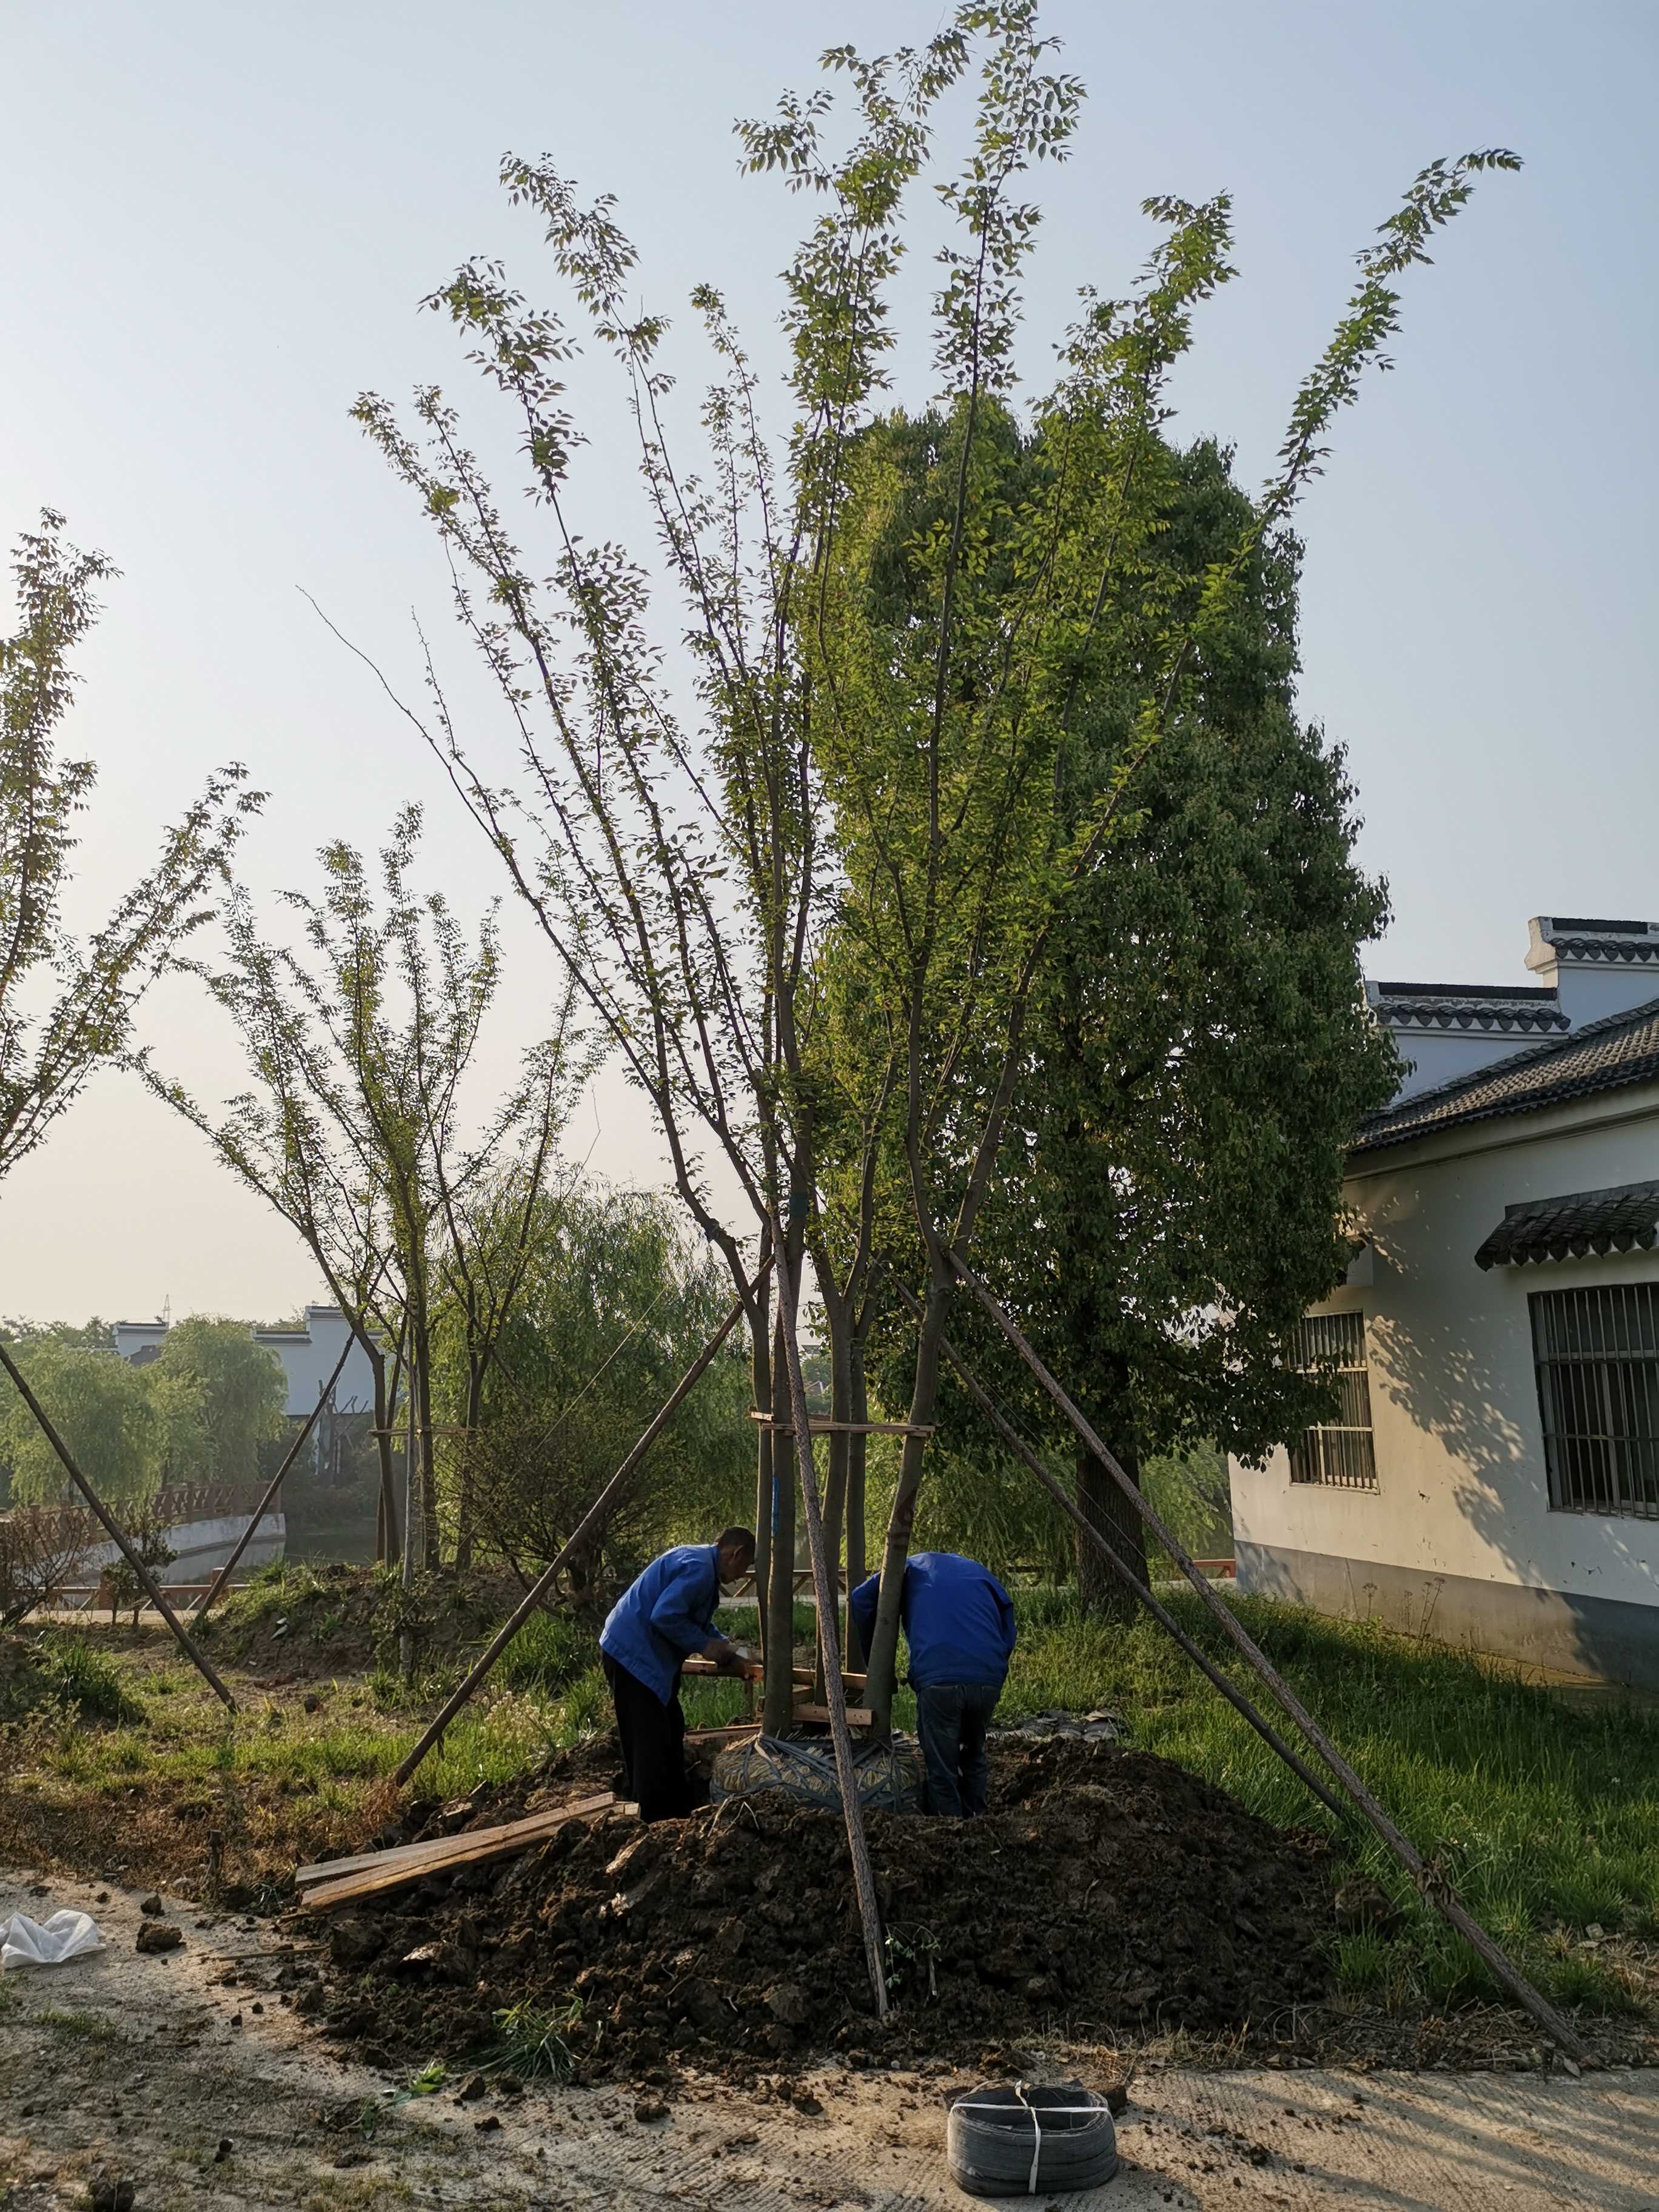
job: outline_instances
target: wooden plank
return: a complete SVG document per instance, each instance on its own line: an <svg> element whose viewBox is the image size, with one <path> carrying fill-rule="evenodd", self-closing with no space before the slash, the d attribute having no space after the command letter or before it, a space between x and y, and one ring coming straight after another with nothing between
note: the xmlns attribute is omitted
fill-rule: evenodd
<svg viewBox="0 0 1659 2212"><path fill-rule="evenodd" d="M347 1874L404 1864L422 1865L448 1856L480 1837L502 1835L521 1830L527 1833L538 1827L558 1824L565 1818L605 1808L615 1801L608 1790L556 1806L545 1807L515 1821L485 1830L462 1831L405 1845L362 1853L354 1856L304 1866L295 1869L295 1881L301 1885L336 1879Z"/></svg>
<svg viewBox="0 0 1659 2212"><path fill-rule="evenodd" d="M934 1432L934 1425L889 1421L842 1422L825 1416L808 1415L809 1433L815 1436L836 1433L914 1435L929 1438ZM750 1409L750 1420L775 1434L793 1435L793 1425L758 1409Z"/></svg>
<svg viewBox="0 0 1659 2212"><path fill-rule="evenodd" d="M342 1901L346 1894L368 1894L422 1878L428 1874L510 1854L545 1839L570 1820L593 1817L618 1804L611 1793L607 1792L491 1828L462 1832L453 1836L299 1869L295 1878L300 1886L316 1885L301 1901L312 1906Z"/></svg>
<svg viewBox="0 0 1659 2212"><path fill-rule="evenodd" d="M828 1705L799 1702L793 1708L793 1718L797 1721L827 1723L830 1716ZM849 1726L867 1728L873 1724L873 1713L869 1708L848 1708L845 1717Z"/></svg>
<svg viewBox="0 0 1659 2212"><path fill-rule="evenodd" d="M719 1678L723 1672L715 1662L696 1656L683 1662L682 1673L701 1680ZM805 1666L794 1666L792 1669L793 1681L799 1687L811 1687L815 1679L813 1668ZM843 1671L843 1681L849 1688L863 1689L867 1677L861 1673ZM725 1679L736 1680L739 1678L727 1675Z"/></svg>

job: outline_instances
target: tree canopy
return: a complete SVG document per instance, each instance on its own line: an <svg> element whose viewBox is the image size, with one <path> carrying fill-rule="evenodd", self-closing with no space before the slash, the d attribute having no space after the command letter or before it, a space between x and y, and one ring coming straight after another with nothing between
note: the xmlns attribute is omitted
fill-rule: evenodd
<svg viewBox="0 0 1659 2212"><path fill-rule="evenodd" d="M562 365L579 341L557 312L530 304L495 262L469 262L432 296L518 429L530 497L511 522L452 401L436 386L416 393L411 425L374 393L356 412L445 544L459 619L500 690L514 765L481 759L460 737L435 670L421 728L663 1129L680 1196L748 1304L756 1406L770 1409L809 1266L825 1319L834 1413L853 1416L878 1267L904 1265L922 1296L870 1668L870 1703L884 1720L891 1698L902 1569L939 1395L939 1338L1009 1147L1037 1023L1064 975L1066 932L1125 854L1141 780L1165 746L1197 745L1216 657L1254 570L1325 456L1327 434L1399 327L1399 282L1489 169L1516 166L1501 149L1429 165L1364 251L1347 311L1294 398L1277 465L1193 578L1159 557L1170 522L1169 381L1205 302L1233 276L1229 200L1146 202L1155 243L1133 295L1109 301L1085 286L1053 382L1025 397L1016 389L1022 282L1041 223L1029 176L1069 150L1083 95L1039 29L1036 0L963 0L927 45L875 58L830 48L825 87L738 127L745 166L809 197L817 211L784 275L787 422L772 422L763 381L713 284L692 295L712 368L698 460L679 459L665 316L640 306L634 249L607 195L586 203L551 161L508 157L502 181L544 225L556 276L617 367L634 416L657 562L683 605L659 630L652 561L582 526L572 479L584 436L566 404ZM914 197L930 188L951 228L931 313L935 397L907 408L890 397L896 289ZM856 1452L838 1434L828 1453L830 1541L862 1547ZM757 1527L792 1552L794 1491L761 1435ZM768 1722L788 1717L787 1577L773 1586ZM935 143L951 91L974 86L969 146L956 157ZM776 1306L750 1285L757 1256L776 1264ZM696 684L678 687L672 639L690 641ZM741 1205L730 1218L709 1170L719 1158ZM790 1446L809 1485L805 1436Z"/></svg>

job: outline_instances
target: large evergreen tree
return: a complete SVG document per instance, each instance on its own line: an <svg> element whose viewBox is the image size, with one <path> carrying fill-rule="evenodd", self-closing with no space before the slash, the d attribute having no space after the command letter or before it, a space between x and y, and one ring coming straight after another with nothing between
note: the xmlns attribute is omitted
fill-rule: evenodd
<svg viewBox="0 0 1659 2212"><path fill-rule="evenodd" d="M981 1263L1126 1464L1207 1436L1249 1454L1284 1438L1318 1411L1318 1393L1287 1359L1289 1334L1304 1310L1340 1279L1348 1256L1339 1217L1342 1155L1357 1119L1393 1089L1393 1052L1364 1014L1357 949L1385 920L1386 892L1355 863L1353 797L1340 751L1295 713L1297 545L1283 532L1266 539L1197 658L1188 705L1143 759L1108 866L1081 881L1058 927L1055 957L1033 1002L1021 1089L979 1247ZM1145 608L1197 599L1208 568L1241 540L1251 513L1221 451L1209 443L1162 454L1166 528L1152 541L1162 587L1138 593L1092 677L1069 770L1081 815L1122 759L1142 679ZM1053 1428L1054 1414L987 1325L960 1309L951 1326L1036 1430ZM1143 1561L1140 1525L1090 1454L1079 1454L1079 1490L1122 1553ZM1092 1547L1079 1545L1079 1583L1097 1603L1121 1601Z"/></svg>

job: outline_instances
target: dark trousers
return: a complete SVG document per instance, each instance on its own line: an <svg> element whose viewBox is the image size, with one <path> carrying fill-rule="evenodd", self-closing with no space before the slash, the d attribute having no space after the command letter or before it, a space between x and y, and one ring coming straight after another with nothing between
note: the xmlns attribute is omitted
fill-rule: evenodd
<svg viewBox="0 0 1659 2212"><path fill-rule="evenodd" d="M931 1814L975 1818L986 1811L988 1770L986 1746L987 1731L1001 1692L1001 1683L939 1685L915 1688L918 1735L926 1765L927 1808Z"/></svg>
<svg viewBox="0 0 1659 2212"><path fill-rule="evenodd" d="M684 1816L703 1799L687 1773L684 1750L684 1719L677 1687L667 1706L653 1692L607 1653L601 1653L602 1667L612 1696L628 1789L639 1805L641 1819L647 1822Z"/></svg>

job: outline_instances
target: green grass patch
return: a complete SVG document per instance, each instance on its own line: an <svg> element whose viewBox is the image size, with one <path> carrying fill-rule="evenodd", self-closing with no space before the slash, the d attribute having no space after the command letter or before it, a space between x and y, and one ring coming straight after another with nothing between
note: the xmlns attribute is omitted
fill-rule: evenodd
<svg viewBox="0 0 1659 2212"><path fill-rule="evenodd" d="M102 2016L84 2011L63 2009L47 2007L35 2015L37 2021L60 2041L77 2043L93 2042L106 2043L118 2040L118 2031L112 2022Z"/></svg>

